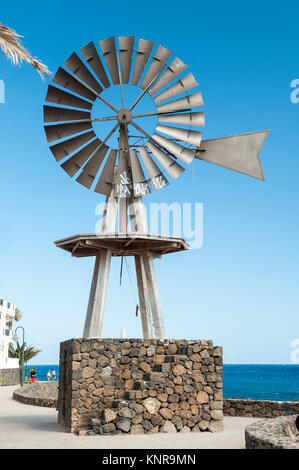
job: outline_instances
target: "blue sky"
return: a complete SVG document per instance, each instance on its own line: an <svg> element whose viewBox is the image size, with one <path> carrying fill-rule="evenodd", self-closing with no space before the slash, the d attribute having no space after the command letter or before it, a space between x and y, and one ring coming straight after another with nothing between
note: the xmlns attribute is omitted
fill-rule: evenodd
<svg viewBox="0 0 299 470"><path fill-rule="evenodd" d="M69 56L92 40L96 41L113 35L142 37L156 42L171 50L185 62L199 81L205 103L206 123L204 139L264 129L272 129L260 155L266 183L196 160L192 168L166 189L151 195L146 202L202 202L204 206L204 242L201 249L167 256L155 262L168 337L213 339L214 343L224 346L225 363L290 363L291 340L299 337L298 319L299 239L298 204L298 138L299 106L290 102L290 82L299 76L299 39L298 22L299 6L294 2L209 2L189 1L186 9L179 1L152 1L149 5L138 2L53 1L43 8L37 1L6 3L1 6L1 21L24 36L24 44L54 72ZM13 68L3 56L0 63L0 78L5 82L6 102L0 105L0 147L1 169L0 204L0 296L16 304L22 311L27 340L44 351L34 363L58 363L59 342L82 334L93 266L93 259L75 259L55 247L54 241L69 235L93 231L96 221L95 206L105 198L88 191L71 180L58 166L48 148L42 125L42 111L47 85L29 65ZM112 263L103 333L103 337L117 337L123 327L131 338L142 334L139 319L135 318L136 293L132 292L127 272L119 288L119 258Z"/></svg>

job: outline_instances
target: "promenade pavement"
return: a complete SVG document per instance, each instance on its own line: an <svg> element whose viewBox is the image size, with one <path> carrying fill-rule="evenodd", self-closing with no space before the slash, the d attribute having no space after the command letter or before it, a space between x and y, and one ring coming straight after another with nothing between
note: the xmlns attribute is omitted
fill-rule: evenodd
<svg viewBox="0 0 299 470"><path fill-rule="evenodd" d="M1 386L0 391L0 449L20 449L24 448L43 449L85 449L195 449L238 449L245 448L244 430L246 425L256 422L256 418L224 417L224 432L218 433L205 432L199 433L188 433L137 435L100 436L79 436L66 432L64 428L57 423L57 411L52 408L47 408L22 404L12 399L13 391L19 386Z"/></svg>

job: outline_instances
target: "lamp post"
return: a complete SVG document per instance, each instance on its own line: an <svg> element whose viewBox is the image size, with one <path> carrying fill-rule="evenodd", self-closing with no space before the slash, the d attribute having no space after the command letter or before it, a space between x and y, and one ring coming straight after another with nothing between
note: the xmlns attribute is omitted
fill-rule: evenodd
<svg viewBox="0 0 299 470"><path fill-rule="evenodd" d="M20 384L22 388L24 384L23 363L24 365L24 353L25 335L25 331L23 327L22 326L18 326L15 330L15 333L14 338L17 339L18 339L17 335L17 331L20 327L22 329L23 337L22 349L21 360L20 378Z"/></svg>

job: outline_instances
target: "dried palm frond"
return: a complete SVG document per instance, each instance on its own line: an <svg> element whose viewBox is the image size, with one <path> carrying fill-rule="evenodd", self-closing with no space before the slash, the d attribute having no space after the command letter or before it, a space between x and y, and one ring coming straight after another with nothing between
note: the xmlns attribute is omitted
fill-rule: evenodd
<svg viewBox="0 0 299 470"><path fill-rule="evenodd" d="M9 58L14 65L16 65L24 61L32 65L38 72L41 76L43 78L51 74L47 66L31 55L22 45L19 38L23 37L10 28L5 26L0 23L0 48L4 54Z"/></svg>

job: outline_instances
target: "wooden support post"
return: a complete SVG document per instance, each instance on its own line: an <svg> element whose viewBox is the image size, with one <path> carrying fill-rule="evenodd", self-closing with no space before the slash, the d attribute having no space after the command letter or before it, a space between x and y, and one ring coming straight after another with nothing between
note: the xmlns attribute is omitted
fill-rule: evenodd
<svg viewBox="0 0 299 470"><path fill-rule="evenodd" d="M83 336L85 338L101 337L101 333L106 297L111 257L111 251L102 249L96 257L94 270L89 300Z"/></svg>
<svg viewBox="0 0 299 470"><path fill-rule="evenodd" d="M83 336L88 338L95 337L101 337L101 333L105 306L111 258L112 250L102 249L96 257L88 305L85 323L84 327ZM116 219L117 215L117 200L113 197L113 190L108 198L106 198L103 220L102 221L102 233L110 233L115 232Z"/></svg>
<svg viewBox="0 0 299 470"><path fill-rule="evenodd" d="M145 333L152 336L152 322L154 327L155 336L159 339L165 338L165 331L159 293L152 253L146 251L141 255L135 256L135 260L136 272L139 294L140 308L143 303L144 305L144 315L141 315L143 334L146 339ZM148 229L145 207L141 197L130 199L129 212L130 216L131 230L140 233L147 233ZM140 298L140 294L143 295L143 299ZM151 320L150 309L152 316Z"/></svg>
<svg viewBox="0 0 299 470"><path fill-rule="evenodd" d="M153 337L152 326L149 291L145 270L144 261L140 255L135 255L135 263L137 282L139 297L139 304L141 311L141 318L143 334L143 337L147 339ZM147 222L145 208L141 197L136 198L131 198L129 201L129 213L130 217L131 231L141 233L147 233Z"/></svg>
<svg viewBox="0 0 299 470"><path fill-rule="evenodd" d="M155 271L153 258L148 250L141 255L143 261L146 281L150 300L152 315L154 330L156 338L160 339L164 339L166 337L164 324L161 305L158 287Z"/></svg>
<svg viewBox="0 0 299 470"><path fill-rule="evenodd" d="M119 218L119 232L122 233L127 233L128 231L128 199L125 197L121 197L119 198L118 198Z"/></svg>
<svg viewBox="0 0 299 470"><path fill-rule="evenodd" d="M146 210L143 202L142 197L135 197L129 199L129 211L131 227L131 231L141 233L147 233L148 231L146 212Z"/></svg>
<svg viewBox="0 0 299 470"><path fill-rule="evenodd" d="M114 197L114 193L113 189L109 197L108 195L106 198L104 213L102 221L101 233L111 233L115 232L116 225L117 211L117 198Z"/></svg>
<svg viewBox="0 0 299 470"><path fill-rule="evenodd" d="M148 290L145 273L143 260L140 255L135 255L135 262L137 282L139 298L139 303L141 319L142 324L143 338L145 339L149 339L153 337L152 330L152 323L150 309L150 303Z"/></svg>

